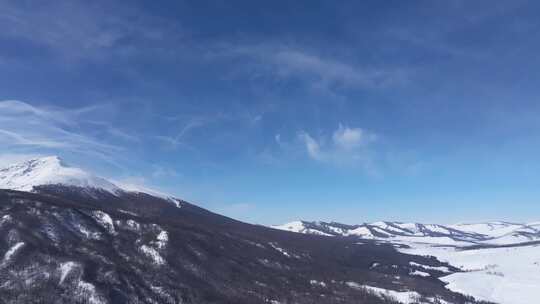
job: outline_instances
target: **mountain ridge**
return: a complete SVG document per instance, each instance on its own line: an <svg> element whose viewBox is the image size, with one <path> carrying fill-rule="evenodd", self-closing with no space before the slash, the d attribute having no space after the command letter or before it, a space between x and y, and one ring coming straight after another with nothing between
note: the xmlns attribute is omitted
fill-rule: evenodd
<svg viewBox="0 0 540 304"><path fill-rule="evenodd" d="M87 172L79 168L69 166L58 156L54 155L29 159L0 169L0 188L23 191L32 191L36 186L60 184L65 185L86 188L101 189L113 193L122 189L106 179Z"/></svg>
<svg viewBox="0 0 540 304"><path fill-rule="evenodd" d="M383 221L353 225L343 224L336 222L310 221L296 221L271 227L292 232L333 236L357 237L363 239L374 239L390 241L401 241L435 243L450 245L482 244L497 245L528 242L540 240L540 225L536 222L522 224L500 221L495 221L480 223L446 225Z"/></svg>

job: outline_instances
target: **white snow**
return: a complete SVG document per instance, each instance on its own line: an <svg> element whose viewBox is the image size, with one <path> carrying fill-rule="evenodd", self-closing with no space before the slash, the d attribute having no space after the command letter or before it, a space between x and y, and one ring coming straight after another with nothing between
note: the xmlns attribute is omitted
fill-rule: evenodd
<svg viewBox="0 0 540 304"><path fill-rule="evenodd" d="M61 263L60 268L61 275L59 284L62 284L67 276L77 265L77 263L70 261L69 262Z"/></svg>
<svg viewBox="0 0 540 304"><path fill-rule="evenodd" d="M412 272L411 271L410 275L413 275L425 277L429 277L430 275L431 274L422 271L416 270Z"/></svg>
<svg viewBox="0 0 540 304"><path fill-rule="evenodd" d="M90 283L81 280L81 281L78 282L76 291L79 295L79 296L83 297L91 304L100 304L105 303L105 301L102 296L98 294L94 285Z"/></svg>
<svg viewBox="0 0 540 304"><path fill-rule="evenodd" d="M304 224L300 221L295 221L282 225L271 226L273 227L272 228L283 230L300 233L301 232L305 229Z"/></svg>
<svg viewBox="0 0 540 304"><path fill-rule="evenodd" d="M415 223L393 223L397 226L405 230L408 230L416 234L417 232L418 234L420 230L419 228L419 224Z"/></svg>
<svg viewBox="0 0 540 304"><path fill-rule="evenodd" d="M130 229L138 231L139 229L140 231L140 224L137 222L131 219L128 219L126 222L127 225Z"/></svg>
<svg viewBox="0 0 540 304"><path fill-rule="evenodd" d="M485 223L458 224L449 226L458 230L482 234L486 235L490 237L495 238L503 236L513 232L515 230L520 228L524 226L523 224L519 224L500 222L489 222Z"/></svg>
<svg viewBox="0 0 540 304"><path fill-rule="evenodd" d="M141 251L148 257L152 259L155 264L160 265L162 265L166 262L156 249L147 245L142 245L140 248Z"/></svg>
<svg viewBox="0 0 540 304"><path fill-rule="evenodd" d="M78 231L81 234L85 237L90 239L94 239L96 240L101 238L100 232L92 231L87 227L83 224L78 222L74 222L73 225Z"/></svg>
<svg viewBox="0 0 540 304"><path fill-rule="evenodd" d="M96 220L107 230L114 235L115 231L114 224L112 219L109 214L99 210L97 210L92 212L93 215Z"/></svg>
<svg viewBox="0 0 540 304"><path fill-rule="evenodd" d="M173 204L178 208L181 208L182 207L181 202L181 201L175 198L172 198L170 199Z"/></svg>
<svg viewBox="0 0 540 304"><path fill-rule="evenodd" d="M121 190L134 193L142 193L146 194L166 200L173 204L178 208L181 208L181 201L168 194L162 193L162 192L147 188L147 187L139 185L127 183L117 182L116 183L120 186Z"/></svg>
<svg viewBox="0 0 540 304"><path fill-rule="evenodd" d="M539 239L537 238L532 238L514 233L509 233L511 234L504 235L484 242L482 243L489 244L499 245L514 244L528 242L533 241Z"/></svg>
<svg viewBox="0 0 540 304"><path fill-rule="evenodd" d="M5 223L11 221L12 219L12 217L8 214L5 215L0 218L0 227Z"/></svg>
<svg viewBox="0 0 540 304"><path fill-rule="evenodd" d="M333 235L314 229L306 228L302 221L294 221L283 225L271 226L271 228L282 230L299 233L311 234L327 236L331 236Z"/></svg>
<svg viewBox="0 0 540 304"><path fill-rule="evenodd" d="M436 247L425 245L410 249L400 249L400 251L411 254L436 256L435 257L467 272L453 273L441 279L450 284L446 287L454 291L470 295L480 300L491 301L496 303L513 304L527 304L536 302L540 288L540 246L528 246L505 248L496 248L469 250L457 250L451 247Z"/></svg>
<svg viewBox="0 0 540 304"><path fill-rule="evenodd" d="M88 188L101 189L111 192L116 192L119 188L106 180L88 173L78 168L68 167L56 156L50 156L30 160L1 169L0 170L0 188L23 191L33 191L35 186L46 185L54 185L58 184Z"/></svg>
<svg viewBox="0 0 540 304"><path fill-rule="evenodd" d="M372 229L374 230L381 235L389 236L393 236L391 234L382 229L378 227L373 227Z"/></svg>
<svg viewBox="0 0 540 304"><path fill-rule="evenodd" d="M349 230L346 235L355 235L370 239L375 237L372 233L368 228L362 226L355 229Z"/></svg>
<svg viewBox="0 0 540 304"><path fill-rule="evenodd" d="M458 246L463 245L461 246L471 245L470 242L461 241L457 241L451 238L447 237L437 237L425 236L421 237L415 236L395 236L390 238L386 239L386 241L395 243L408 244L429 244L433 245L434 244L441 245L454 246Z"/></svg>
<svg viewBox="0 0 540 304"><path fill-rule="evenodd" d="M18 242L8 249L4 255L2 262L2 265L8 262L12 257L24 244L24 242Z"/></svg>
<svg viewBox="0 0 540 304"><path fill-rule="evenodd" d="M375 226L386 230L387 230L399 233L403 233L404 231L398 226L399 228L393 226L388 223L384 222L376 222L369 225Z"/></svg>
<svg viewBox="0 0 540 304"><path fill-rule="evenodd" d="M526 224L502 222L494 222L448 225L389 222L376 222L372 224L363 224L354 229L334 229L333 231L342 235L356 235L362 238L376 240L396 245L401 244L412 247L408 249L395 246L399 251L417 255L434 256L440 260L460 269L466 272L453 273L448 267L442 266L435 267L416 263L411 261L410 265L417 268L410 271L410 275L429 277L428 271L433 270L444 272L448 275L441 279L449 284L446 287L454 291L470 295L478 299L497 303L514 304L536 303L540 288L540 245L532 245L527 242L540 240L540 222L531 222ZM302 222L298 221L281 226L282 229L303 233L310 233ZM509 246L519 244L520 246L463 250L466 246L477 245L504 245ZM369 229L389 235L387 238L374 236ZM313 222L314 226L311 230L316 229L318 222ZM326 224L325 228L330 228L332 224ZM372 267L377 267L375 263Z"/></svg>
<svg viewBox="0 0 540 304"><path fill-rule="evenodd" d="M169 239L167 231L163 230L156 236L157 240L156 244L158 248L158 249L162 249L166 247L167 244Z"/></svg>
<svg viewBox="0 0 540 304"><path fill-rule="evenodd" d="M314 286L326 287L326 283L322 281L312 280L310 280L310 284Z"/></svg>
<svg viewBox="0 0 540 304"><path fill-rule="evenodd" d="M330 235L324 231L327 229L338 235L349 236L354 235L366 239L377 239L388 242L399 243L418 243L447 245L458 246L475 245L480 243L497 245L502 244L514 244L533 241L540 240L540 223L521 224L501 222L491 222L475 224L459 224L446 226L435 224L403 223L397 222L376 222L369 224L363 224L350 229L333 226L332 223L326 224L318 222L312 222L313 227L307 228L303 221L295 221L290 223L278 226L273 226L273 228L300 233ZM373 235L374 231L378 235Z"/></svg>
<svg viewBox="0 0 540 304"><path fill-rule="evenodd" d="M270 246L287 257L291 257L291 255L286 251L282 248L278 247L277 244L271 243L269 243Z"/></svg>
<svg viewBox="0 0 540 304"><path fill-rule="evenodd" d="M408 304L417 303L417 299L421 296L417 292L411 291L397 291L386 289L371 286L367 285L362 285L355 282L346 282L346 285L352 288L360 289L364 289L369 291L376 295L383 296L391 297L399 302L404 304Z"/></svg>
<svg viewBox="0 0 540 304"><path fill-rule="evenodd" d="M79 168L69 166L57 156L46 156L48 157L35 158L0 169L0 189L6 189L31 192L34 191L34 187L48 185L59 185L72 186L96 190L103 190L115 195L124 192L133 192L144 193L156 197L166 199L177 207L181 209L181 201L169 195L148 188L130 184L114 183L106 179L87 172Z"/></svg>
<svg viewBox="0 0 540 304"><path fill-rule="evenodd" d="M429 270L434 270L444 272L450 272L449 268L445 266L439 266L437 267L425 265L413 262L408 263L412 266L420 267Z"/></svg>

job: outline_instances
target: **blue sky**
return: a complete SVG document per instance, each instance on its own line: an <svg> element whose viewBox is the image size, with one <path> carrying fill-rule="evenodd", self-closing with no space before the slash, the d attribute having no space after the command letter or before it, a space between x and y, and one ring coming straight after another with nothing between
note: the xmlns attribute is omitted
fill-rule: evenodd
<svg viewBox="0 0 540 304"><path fill-rule="evenodd" d="M259 4L252 1L130 1L55 1L51 3L24 1L0 1L0 165L34 155L56 154L73 163L120 182L143 185L176 195L217 212L254 223L277 224L297 219L339 221L349 223L379 220L425 221L446 223L497 219L515 221L537 220L540 213L540 118L539 86L540 62L540 22L536 15L540 5L532 1L320 1L273 1Z"/></svg>

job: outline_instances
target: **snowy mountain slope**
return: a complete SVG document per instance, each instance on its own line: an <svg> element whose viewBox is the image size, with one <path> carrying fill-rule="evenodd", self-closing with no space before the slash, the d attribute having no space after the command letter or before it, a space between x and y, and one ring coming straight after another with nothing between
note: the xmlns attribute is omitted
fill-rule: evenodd
<svg viewBox="0 0 540 304"><path fill-rule="evenodd" d="M475 223L458 224L449 226L455 229L463 231L473 232L481 234L486 235L493 238L500 237L511 233L517 230L528 227L527 225L515 223L502 222Z"/></svg>
<svg viewBox="0 0 540 304"><path fill-rule="evenodd" d="M32 159L0 169L0 189L7 189L23 191L32 191L36 186L60 184L84 188L99 189L107 191L112 193L121 189L105 179L96 176L86 172L78 168L68 167L58 156L49 156L45 157Z"/></svg>
<svg viewBox="0 0 540 304"><path fill-rule="evenodd" d="M40 189L55 186L66 186L79 188L89 195L94 195L98 192L104 191L113 195L121 195L125 193L142 193L166 199L178 207L181 205L181 201L169 195L150 189L130 184L114 183L106 179L87 172L79 168L68 166L59 156L46 156L48 157L35 158L0 169L0 189L5 189L21 191L36 192Z"/></svg>
<svg viewBox="0 0 540 304"><path fill-rule="evenodd" d="M330 238L316 235L318 230L306 230L307 234L292 233L244 223L210 212L181 200L143 189L120 186L76 168L67 167L58 157L45 157L10 166L0 171L0 228L0 303L185 303L189 304L252 303L362 303L377 304L420 303L425 304L444 303L463 304L480 302L445 288L441 277L461 270L432 258L399 253L393 246L370 241L360 244L356 239ZM334 233L343 231L336 227ZM360 228L352 233L362 233Z"/></svg>
<svg viewBox="0 0 540 304"><path fill-rule="evenodd" d="M302 221L297 221L273 227L273 228L294 232L315 234L331 236L353 236L365 239L375 239L394 242L404 241L402 242L432 243L460 246L481 244L492 245L515 244L540 240L540 227L539 223L523 224L500 222L493 222L473 224L467 224L447 225L392 222L384 222L366 223L358 225L347 225L334 222L327 223L318 221L314 222Z"/></svg>

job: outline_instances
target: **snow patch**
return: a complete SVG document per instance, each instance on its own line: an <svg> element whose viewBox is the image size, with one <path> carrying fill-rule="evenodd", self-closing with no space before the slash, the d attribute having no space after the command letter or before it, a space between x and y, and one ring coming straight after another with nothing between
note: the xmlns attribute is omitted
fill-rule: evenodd
<svg viewBox="0 0 540 304"><path fill-rule="evenodd" d="M19 242L17 243L8 249L4 255L2 262L2 265L10 261L13 256L25 243L23 242Z"/></svg>
<svg viewBox="0 0 540 304"><path fill-rule="evenodd" d="M90 283L81 280L81 281L78 282L76 290L77 294L82 298L84 298L91 304L101 304L106 303L102 296L98 294L94 285Z"/></svg>
<svg viewBox="0 0 540 304"><path fill-rule="evenodd" d="M156 249L153 248L147 245L142 245L140 248L140 249L147 257L151 258L156 265L161 265L165 264L165 260L163 258Z"/></svg>
<svg viewBox="0 0 540 304"><path fill-rule="evenodd" d="M403 304L410 304L417 303L417 301L421 296L417 292L411 291L397 291L386 289L371 286L367 285L362 285L355 282L346 282L346 285L352 288L360 289L364 289L371 292L376 295L383 297L389 297L394 299Z"/></svg>
<svg viewBox="0 0 540 304"><path fill-rule="evenodd" d="M62 284L67 276L78 264L74 262L70 261L69 262L61 263L59 269L61 273L59 284Z"/></svg>
<svg viewBox="0 0 540 304"><path fill-rule="evenodd" d="M282 225L281 225L272 226L272 228L282 230L294 232L298 232L296 233L302 232L305 228L303 222L299 221L295 221Z"/></svg>
<svg viewBox="0 0 540 304"><path fill-rule="evenodd" d="M413 275L425 277L429 277L430 275L431 274L422 271L416 270L412 272L411 271L410 275Z"/></svg>
<svg viewBox="0 0 540 304"><path fill-rule="evenodd" d="M445 266L439 266L437 267L425 265L414 262L411 262L409 263L411 266L420 267L424 269L438 271L442 272L446 272L446 273L450 272L449 268Z"/></svg>
<svg viewBox="0 0 540 304"><path fill-rule="evenodd" d="M321 281L314 280L310 280L310 284L314 286L326 287L327 286L325 282Z"/></svg>
<svg viewBox="0 0 540 304"><path fill-rule="evenodd" d="M162 249L166 247L167 244L169 239L167 231L163 230L156 236L157 241L156 244L158 248L158 249Z"/></svg>
<svg viewBox="0 0 540 304"><path fill-rule="evenodd" d="M301 258L297 255L291 254L289 253L284 249L278 246L277 243L269 242L271 243L268 243L271 247L285 256L289 258L293 257L297 258Z"/></svg>
<svg viewBox="0 0 540 304"><path fill-rule="evenodd" d="M97 210L92 212L93 217L97 220L97 222L101 224L104 228L112 234L116 233L115 232L114 224L112 219L109 214L99 210Z"/></svg>
<svg viewBox="0 0 540 304"><path fill-rule="evenodd" d="M1 217L3 218L0 218L0 227L5 223L10 222L12 219L12 217L8 214L5 215Z"/></svg>
<svg viewBox="0 0 540 304"><path fill-rule="evenodd" d="M98 240L101 237L99 233L97 232L91 231L84 225L78 222L77 222L73 224L80 234L82 234L85 238Z"/></svg>

